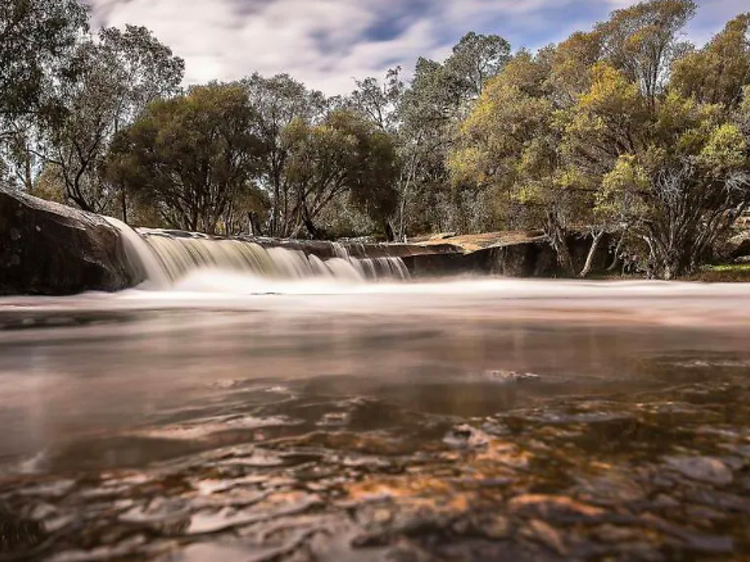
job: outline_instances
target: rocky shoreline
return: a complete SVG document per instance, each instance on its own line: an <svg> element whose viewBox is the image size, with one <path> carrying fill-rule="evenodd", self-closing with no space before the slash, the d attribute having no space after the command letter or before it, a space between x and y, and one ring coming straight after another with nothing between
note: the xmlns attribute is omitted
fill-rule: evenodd
<svg viewBox="0 0 750 562"><path fill-rule="evenodd" d="M144 280L142 273L128 261L121 233L103 217L30 196L21 192L0 188L0 294L65 295L91 291L112 292L135 286ZM450 240L403 244L368 243L289 240L243 236L238 239L270 248L280 247L300 251L324 260L336 257L342 249L353 258L373 258L392 257L402 259L412 276L417 278L465 275L499 275L517 277L552 277L558 274L555 253L545 237L536 233L518 233L508 236L500 236L482 245L473 247ZM573 235L568 242L575 263L583 265L590 241L585 235ZM611 260L609 244L602 242L594 260L593 271L602 271ZM171 236L194 236L194 234L175 231L161 231ZM145 231L144 236L160 235L157 231Z"/></svg>

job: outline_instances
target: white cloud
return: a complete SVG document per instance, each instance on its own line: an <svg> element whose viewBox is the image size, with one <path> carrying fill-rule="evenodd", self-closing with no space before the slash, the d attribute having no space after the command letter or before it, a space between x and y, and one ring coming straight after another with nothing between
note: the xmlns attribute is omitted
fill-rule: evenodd
<svg viewBox="0 0 750 562"><path fill-rule="evenodd" d="M212 79L233 80L257 71L266 75L286 72L312 86L330 94L347 92L352 89L354 77L379 76L389 67L399 64L410 70L418 56L443 58L463 33L472 30L513 34L514 44L533 47L561 38L577 27L590 25L599 16L603 5L595 0L226 0L90 0L95 23L120 27L128 23L144 25L154 31L158 38L186 60L186 83L201 83ZM706 14L691 29L691 35L702 42L737 10L735 0L704 0ZM367 31L388 24L394 17L400 21L398 32L386 40L374 40ZM632 0L606 0L606 10L633 4ZM567 9L576 14L566 19ZM494 21L501 29L493 29Z"/></svg>

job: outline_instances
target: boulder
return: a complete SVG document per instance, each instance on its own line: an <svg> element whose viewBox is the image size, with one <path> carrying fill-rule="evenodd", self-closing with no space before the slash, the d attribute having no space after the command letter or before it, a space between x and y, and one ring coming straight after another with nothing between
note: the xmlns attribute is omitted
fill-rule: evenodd
<svg viewBox="0 0 750 562"><path fill-rule="evenodd" d="M743 231L730 238L727 245L728 247L728 257L733 260L745 257L750 256L750 231Z"/></svg>
<svg viewBox="0 0 750 562"><path fill-rule="evenodd" d="M129 264L119 231L99 216L33 197L19 191L0 187L0 294L25 294L68 295L90 290L115 291L130 287L140 282L139 275Z"/></svg>

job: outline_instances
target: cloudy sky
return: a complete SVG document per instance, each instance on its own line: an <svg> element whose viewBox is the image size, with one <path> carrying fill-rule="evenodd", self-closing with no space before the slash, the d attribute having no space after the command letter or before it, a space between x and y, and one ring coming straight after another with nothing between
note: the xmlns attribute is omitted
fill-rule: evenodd
<svg viewBox="0 0 750 562"><path fill-rule="evenodd" d="M419 55L442 60L465 32L497 33L508 39L515 48L524 46L532 49L564 38L575 29L587 29L595 22L605 18L610 10L634 3L628 0L89 0L96 25L123 26L128 23L146 26L186 61L186 82L191 83L236 79L256 71L266 75L285 72L329 94L350 92L355 77L379 76L388 68L400 64L408 71ZM699 45L719 30L728 19L748 8L748 0L699 0L699 13L688 29L689 38Z"/></svg>

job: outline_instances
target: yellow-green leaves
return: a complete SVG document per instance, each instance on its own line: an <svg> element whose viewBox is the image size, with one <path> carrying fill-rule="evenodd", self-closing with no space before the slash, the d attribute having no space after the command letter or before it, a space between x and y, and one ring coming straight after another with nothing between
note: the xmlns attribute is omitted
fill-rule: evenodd
<svg viewBox="0 0 750 562"><path fill-rule="evenodd" d="M588 111L606 118L625 117L634 116L642 112L644 107L644 101L636 84L628 80L624 73L606 63L598 63L591 69L592 79L592 85L588 93L581 96L579 103L579 110Z"/></svg>
<svg viewBox="0 0 750 562"><path fill-rule="evenodd" d="M595 212L601 217L610 220L607 222L632 224L647 216L650 208L646 199L651 187L650 179L646 170L633 155L623 155L618 160L613 168L602 180L601 187L597 192L595 198Z"/></svg>
<svg viewBox="0 0 750 562"><path fill-rule="evenodd" d="M740 130L735 125L726 123L714 129L705 145L698 156L698 162L715 176L720 176L734 169L741 168L747 164L747 142Z"/></svg>
<svg viewBox="0 0 750 562"><path fill-rule="evenodd" d="M750 27L750 13L744 13L729 21L723 31L716 35L702 50L692 51L674 62L672 72L671 83L673 88L679 91L685 96L692 97L702 102L721 104L729 106L737 105L741 100L741 93L744 86L750 83L750 38L748 34Z"/></svg>

